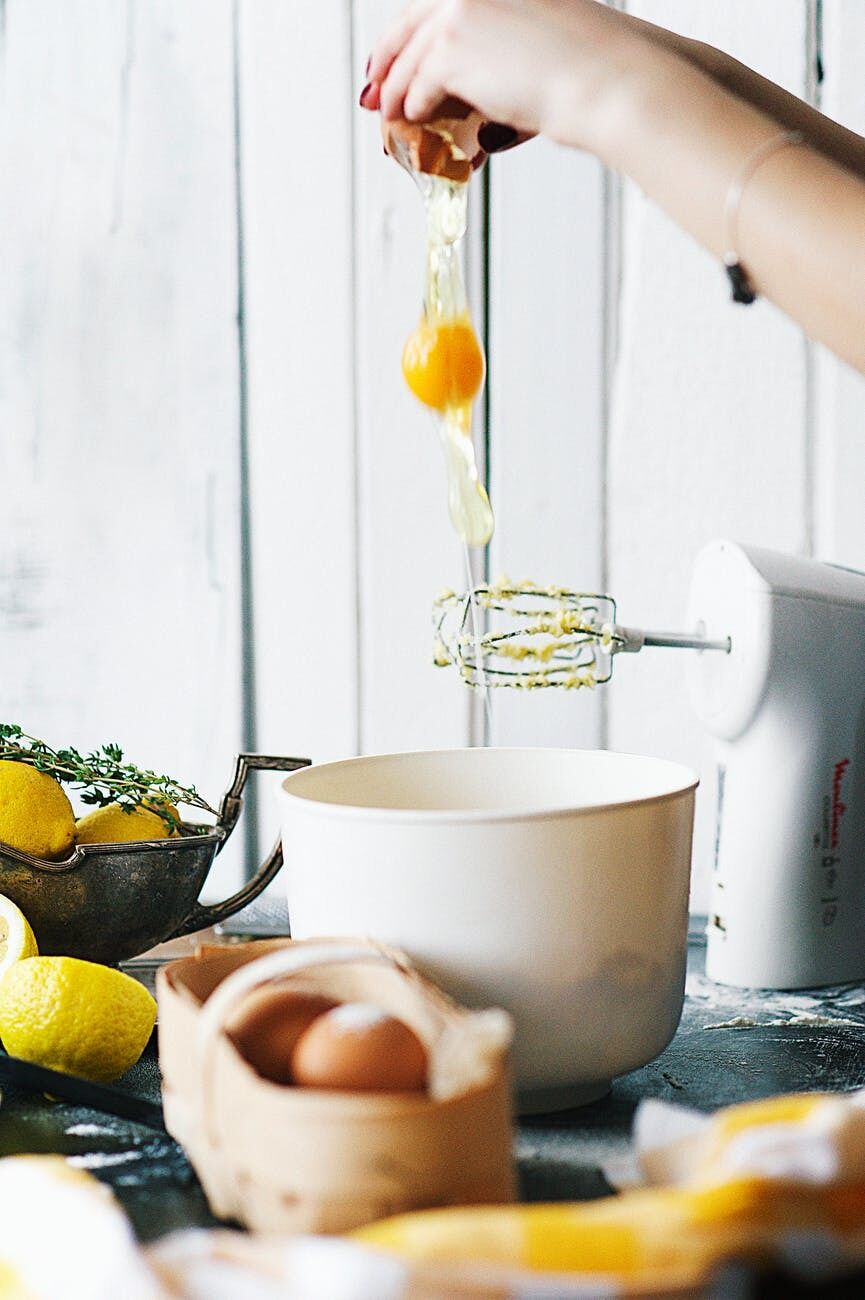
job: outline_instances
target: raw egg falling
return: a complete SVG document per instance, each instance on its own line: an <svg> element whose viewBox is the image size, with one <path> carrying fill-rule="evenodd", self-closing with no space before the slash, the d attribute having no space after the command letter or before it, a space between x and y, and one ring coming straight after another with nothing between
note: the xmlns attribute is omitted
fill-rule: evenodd
<svg viewBox="0 0 865 1300"><path fill-rule="evenodd" d="M434 413L446 452L449 514L455 531L466 545L485 545L493 535L494 519L487 492L479 478L471 433L472 404L482 388L485 375L485 357L470 316L461 268L459 244L466 231L468 183L447 177L415 173L425 201L427 218L427 249L424 301L421 320L406 342L402 358L403 377L413 394Z"/></svg>
<svg viewBox="0 0 865 1300"><path fill-rule="evenodd" d="M448 485L448 505L451 524L463 544L468 591L474 588L470 547L487 545L494 531L494 519L487 492L479 477L471 431L472 405L482 388L486 371L484 353L472 322L462 274L460 248L467 226L469 184L479 147L480 116L460 101L448 101L448 113L427 126L403 121L382 123L385 152L391 154L412 176L425 202L427 232L424 291L422 317L403 348L402 372L409 389L431 411L445 451ZM491 706L483 663L482 618L473 594L468 603L478 671L472 684L480 686L488 726Z"/></svg>

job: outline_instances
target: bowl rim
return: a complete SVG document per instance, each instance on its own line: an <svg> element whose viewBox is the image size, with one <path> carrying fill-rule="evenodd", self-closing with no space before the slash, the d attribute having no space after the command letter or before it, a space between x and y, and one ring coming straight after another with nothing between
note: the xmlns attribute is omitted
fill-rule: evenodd
<svg viewBox="0 0 865 1300"><path fill-rule="evenodd" d="M649 755L602 749L543 746L469 746L365 754L312 765L288 774L278 786L277 795L282 805L298 806L319 816L390 823L417 822L436 824L459 824L520 822L618 812L624 809L643 807L693 795L700 783L700 777L695 770L675 760ZM423 809L379 807L370 805L332 802L293 791L289 786L323 769L348 768L381 759L421 758L466 753L497 753L587 755L638 763L649 762L678 775L677 784L659 793L632 798L577 804L551 804L547 806L517 806L500 809Z"/></svg>
<svg viewBox="0 0 865 1300"><path fill-rule="evenodd" d="M37 857L0 840L0 865L3 859L11 859L31 868L50 874L61 874L75 869L85 863L88 858L117 855L130 852L145 854L164 852L169 847L175 851L197 848L212 842L217 845L225 838L217 826L205 833L197 833L151 840L82 843L75 843L66 858L58 859L49 859Z"/></svg>

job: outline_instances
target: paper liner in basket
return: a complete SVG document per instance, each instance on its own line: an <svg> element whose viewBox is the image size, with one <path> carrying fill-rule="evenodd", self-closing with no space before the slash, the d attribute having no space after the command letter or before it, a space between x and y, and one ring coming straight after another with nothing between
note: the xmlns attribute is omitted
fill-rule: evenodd
<svg viewBox="0 0 865 1300"><path fill-rule="evenodd" d="M185 1147L215 1214L266 1232L340 1232L411 1208L508 1202L514 1198L509 1088L506 1061L513 1028L506 1013L496 1010L472 1012L456 1006L399 955L362 940L288 940L246 944L232 949L212 949L168 965L158 975L159 1041L166 1123L170 1133ZM239 1052L225 1030L244 1002L261 986L278 980L345 1001L372 1002L406 1022L425 1043L430 1060L429 1094L347 1093L277 1085L261 1077Z"/></svg>

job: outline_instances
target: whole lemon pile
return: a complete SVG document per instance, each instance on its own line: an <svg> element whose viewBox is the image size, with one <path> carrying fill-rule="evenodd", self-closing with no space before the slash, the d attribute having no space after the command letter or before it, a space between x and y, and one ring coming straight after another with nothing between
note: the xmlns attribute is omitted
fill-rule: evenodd
<svg viewBox="0 0 865 1300"><path fill-rule="evenodd" d="M9 1054L46 1067L100 1082L112 1082L123 1074L140 1058L155 1023L156 1002L138 981L112 968L66 956L39 956L35 936L25 916L12 900L0 894L0 1040ZM168 811L175 822L180 821L177 809L169 803L143 802L129 812L116 803L96 809L77 821L70 801L60 782L26 762L0 759L0 842L38 858L57 861L67 858L76 845L158 840L175 833L160 811Z"/></svg>
<svg viewBox="0 0 865 1300"><path fill-rule="evenodd" d="M176 833L170 830L164 818L150 806L140 805L128 812L118 804L114 803L94 810L77 821L75 839L79 844L145 841L165 838ZM179 821L179 817L176 807L166 803L165 808Z"/></svg>
<svg viewBox="0 0 865 1300"><path fill-rule="evenodd" d="M175 834L154 805L140 804L130 812L115 803L94 810L76 821L71 803L61 784L52 777L25 763L0 759L0 841L38 858L60 861L68 856L75 844L112 843L155 840ZM179 822L179 814L173 805L167 803L163 807Z"/></svg>
<svg viewBox="0 0 865 1300"><path fill-rule="evenodd" d="M3 759L0 763L0 840L33 856L55 860L64 858L71 851L75 838L75 817L69 798L58 781L26 764Z"/></svg>

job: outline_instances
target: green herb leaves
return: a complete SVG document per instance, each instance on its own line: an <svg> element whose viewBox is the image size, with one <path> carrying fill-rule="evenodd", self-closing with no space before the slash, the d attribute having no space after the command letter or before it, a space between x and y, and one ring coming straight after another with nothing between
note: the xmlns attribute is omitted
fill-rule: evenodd
<svg viewBox="0 0 865 1300"><path fill-rule="evenodd" d="M0 759L26 763L61 782L70 784L77 789L84 804L99 807L115 802L128 812L145 803L173 829L177 829L177 820L169 805L184 804L213 814L217 813L192 786L184 787L170 777L141 769L124 760L123 749L112 741L85 756L72 748L53 749L43 741L29 735L17 724L0 722Z"/></svg>

